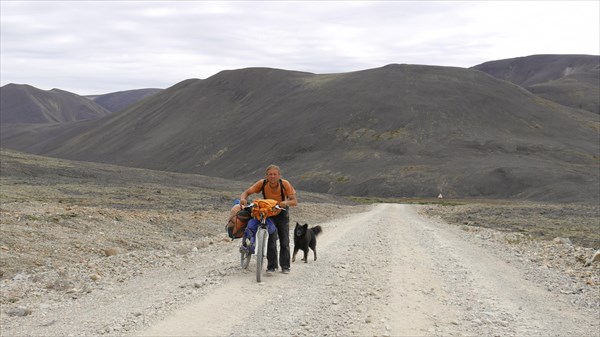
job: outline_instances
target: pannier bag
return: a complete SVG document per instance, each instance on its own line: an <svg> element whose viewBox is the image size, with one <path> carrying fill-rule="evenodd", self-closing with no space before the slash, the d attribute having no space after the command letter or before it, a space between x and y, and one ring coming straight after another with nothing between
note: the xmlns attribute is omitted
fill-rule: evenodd
<svg viewBox="0 0 600 337"><path fill-rule="evenodd" d="M245 229L251 217L250 211L246 210L242 210L240 205L236 203L232 208L230 212L230 216L228 222L226 226L226 230L228 235L232 240L237 238L241 238L244 234Z"/></svg>

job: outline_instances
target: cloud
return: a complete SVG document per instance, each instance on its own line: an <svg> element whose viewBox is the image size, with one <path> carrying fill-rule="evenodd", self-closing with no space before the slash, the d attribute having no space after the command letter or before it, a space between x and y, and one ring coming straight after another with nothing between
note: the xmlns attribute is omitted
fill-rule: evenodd
<svg viewBox="0 0 600 337"><path fill-rule="evenodd" d="M94 94L149 87L167 87L189 78L206 78L222 70L259 66L320 73L346 72L378 67L391 63L405 63L469 67L486 61L544 53L565 54L600 54L598 5L597 1L481 1L456 2L436 1L285 1L281 2L263 1L105 1L78 2L68 1L0 1L1 66L0 79L2 85L13 82L30 84L42 89L59 88L81 94Z"/></svg>

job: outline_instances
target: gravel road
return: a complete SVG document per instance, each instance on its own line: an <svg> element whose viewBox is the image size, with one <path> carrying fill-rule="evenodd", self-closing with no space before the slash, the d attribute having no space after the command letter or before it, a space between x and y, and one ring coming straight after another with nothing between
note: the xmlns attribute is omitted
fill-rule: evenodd
<svg viewBox="0 0 600 337"><path fill-rule="evenodd" d="M318 240L319 260L306 263L297 261L289 275L278 273L257 284L252 271L234 273L210 294L180 309L169 317L133 334L139 336L352 336L476 335L497 336L591 336L599 334L599 322L594 313L573 306L566 297L557 297L527 278L520 266L477 244L473 238L452 227L421 217L414 206L385 204L350 218L323 223L324 233Z"/></svg>
<svg viewBox="0 0 600 337"><path fill-rule="evenodd" d="M313 261L311 252L307 264L297 259L290 274L277 273L256 283L253 260L247 271L239 268L238 241L212 240L203 247L187 254L138 256L134 253L112 256L111 262L118 270L120 258L129 261L121 267L134 276L120 280L99 280L96 288L83 295L81 290L74 291L72 301L40 303L33 315L23 314L3 322L2 336L84 336L88 335L137 336L475 336L600 336L599 308L597 302L574 301L574 294L551 291L545 284L547 279L560 279L559 271L542 270L504 246L491 244L482 236L422 215L423 205L380 204L369 207L363 212L320 223L324 231L318 238L318 261ZM154 268L135 271L134 259L141 265L152 264Z"/></svg>

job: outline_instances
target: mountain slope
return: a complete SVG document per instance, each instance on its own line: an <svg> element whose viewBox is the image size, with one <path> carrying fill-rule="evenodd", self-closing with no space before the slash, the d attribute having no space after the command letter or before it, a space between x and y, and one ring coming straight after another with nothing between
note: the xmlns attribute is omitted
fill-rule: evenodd
<svg viewBox="0 0 600 337"><path fill-rule="evenodd" d="M0 88L0 123L4 124L21 123L48 123L65 122L98 118L109 114L110 112L99 105L85 98L69 92L57 89L53 89L49 91L44 91L28 85L9 84Z"/></svg>
<svg viewBox="0 0 600 337"><path fill-rule="evenodd" d="M95 96L91 99L96 103L108 110L112 112L120 111L143 99L147 97L156 94L164 89L149 88L147 89L139 89L116 92L102 95Z"/></svg>
<svg viewBox="0 0 600 337"><path fill-rule="evenodd" d="M473 68L487 73L495 77L515 83L544 98L564 105L589 111L600 114L600 56L584 55L535 55L523 57L487 62L473 67Z"/></svg>
<svg viewBox="0 0 600 337"><path fill-rule="evenodd" d="M598 200L599 175L598 170L598 115L565 107L540 98L516 86L471 69L408 65L390 65L380 68L348 73L319 75L265 68L254 68L221 72L205 80L187 80L145 100L142 104L104 118L48 128L29 126L27 130L2 128L3 146L56 157L182 172L246 180L261 177L265 166L275 162L283 167L285 176L303 190L348 195L410 197L415 196L436 196L440 192L449 197L486 197L581 201Z"/></svg>

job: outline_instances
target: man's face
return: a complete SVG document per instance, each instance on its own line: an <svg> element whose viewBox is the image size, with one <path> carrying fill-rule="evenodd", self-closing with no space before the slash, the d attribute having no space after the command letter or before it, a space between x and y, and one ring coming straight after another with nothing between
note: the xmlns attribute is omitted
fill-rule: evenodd
<svg viewBox="0 0 600 337"><path fill-rule="evenodd" d="M267 171L266 175L266 179L267 179L269 183L273 184L277 183L281 176L280 173L280 171L276 169L271 169Z"/></svg>

